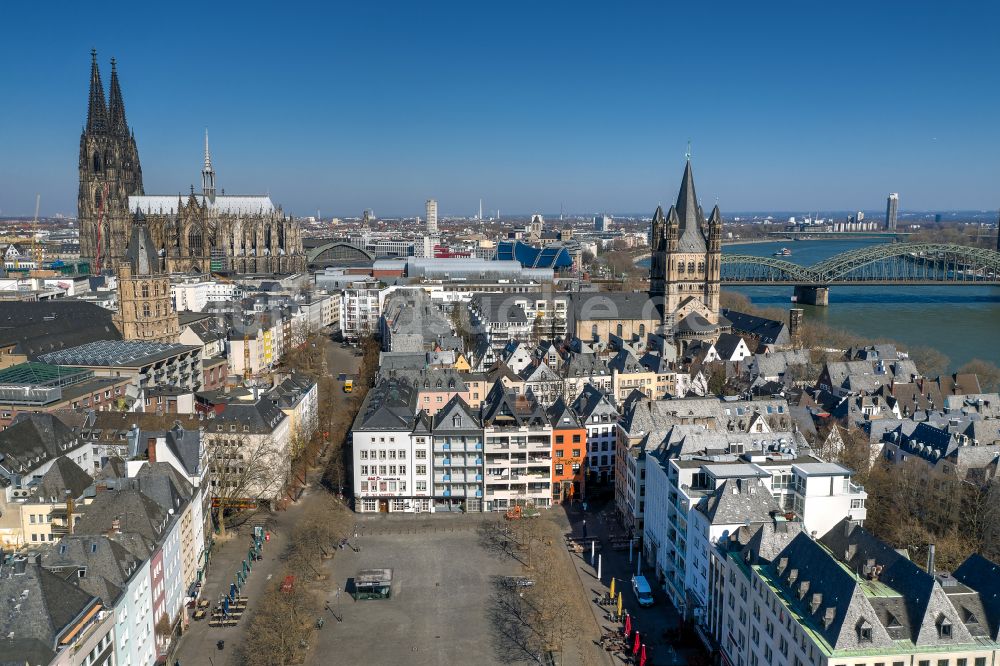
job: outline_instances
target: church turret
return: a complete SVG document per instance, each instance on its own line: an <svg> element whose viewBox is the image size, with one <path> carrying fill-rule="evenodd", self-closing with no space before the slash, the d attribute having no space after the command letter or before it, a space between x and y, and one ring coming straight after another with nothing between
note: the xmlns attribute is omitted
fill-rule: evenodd
<svg viewBox="0 0 1000 666"><path fill-rule="evenodd" d="M655 295L663 295L665 288L664 277L665 273L666 249L666 227L667 223L661 206L658 206L651 221L650 242L651 257L650 262L650 294Z"/></svg>
<svg viewBox="0 0 1000 666"><path fill-rule="evenodd" d="M216 194L215 174L212 166L209 148L208 132L207 127L205 131L204 150L204 166L202 172L202 193L209 201L214 202Z"/></svg>
<svg viewBox="0 0 1000 666"><path fill-rule="evenodd" d="M712 211L708 223L708 248L709 252L721 252L722 222L721 213L717 204Z"/></svg>

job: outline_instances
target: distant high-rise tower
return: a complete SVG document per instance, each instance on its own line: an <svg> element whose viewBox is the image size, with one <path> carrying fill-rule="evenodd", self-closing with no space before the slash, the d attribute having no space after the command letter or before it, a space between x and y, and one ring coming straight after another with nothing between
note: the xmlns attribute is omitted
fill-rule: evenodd
<svg viewBox="0 0 1000 666"><path fill-rule="evenodd" d="M897 220L899 197L898 193L890 193L887 200L886 216L885 221L885 229L889 231L895 231L897 224Z"/></svg>
<svg viewBox="0 0 1000 666"><path fill-rule="evenodd" d="M437 201L433 199L428 199L426 202L426 229L427 233L433 235L438 233L438 224Z"/></svg>

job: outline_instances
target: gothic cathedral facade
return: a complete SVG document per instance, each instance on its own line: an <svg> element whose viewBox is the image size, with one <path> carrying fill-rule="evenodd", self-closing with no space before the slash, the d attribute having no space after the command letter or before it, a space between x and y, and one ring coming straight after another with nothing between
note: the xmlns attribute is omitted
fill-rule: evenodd
<svg viewBox="0 0 1000 666"><path fill-rule="evenodd" d="M720 313L720 286L722 218L717 204L706 222L696 195L691 164L688 159L676 203L665 215L661 207L657 207L652 220L651 232L650 297L663 302L663 334L675 341L679 351L683 351L693 340L716 340L721 332L728 329L728 322Z"/></svg>
<svg viewBox="0 0 1000 666"><path fill-rule="evenodd" d="M124 258L135 220L140 216L147 229L161 269L167 273L216 272L255 273L291 273L306 270L306 262L298 223L275 206L268 195L229 195L216 193L216 177L208 151L207 133L201 193L196 195L193 186L189 195L146 195L134 133L128 127L115 61L112 65L109 97L106 102L95 51L92 60L87 120L82 133L80 146L78 214L80 233L81 258L91 262L93 272L117 267Z"/></svg>

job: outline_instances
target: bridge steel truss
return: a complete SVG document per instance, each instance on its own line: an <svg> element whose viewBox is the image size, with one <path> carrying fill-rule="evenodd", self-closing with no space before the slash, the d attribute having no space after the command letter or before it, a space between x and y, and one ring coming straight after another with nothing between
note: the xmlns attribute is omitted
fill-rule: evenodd
<svg viewBox="0 0 1000 666"><path fill-rule="evenodd" d="M324 261L332 261L350 259L373 261L375 258L373 254L363 249L344 241L336 240L310 249L307 253L307 263L312 264Z"/></svg>
<svg viewBox="0 0 1000 666"><path fill-rule="evenodd" d="M1000 284L1000 253L995 250L948 244L920 243L898 243L866 247L842 253L810 266L802 266L780 258L745 255L722 255L722 282L727 283L754 285L782 284L827 286L835 284L871 285L890 284L969 284L992 285Z"/></svg>

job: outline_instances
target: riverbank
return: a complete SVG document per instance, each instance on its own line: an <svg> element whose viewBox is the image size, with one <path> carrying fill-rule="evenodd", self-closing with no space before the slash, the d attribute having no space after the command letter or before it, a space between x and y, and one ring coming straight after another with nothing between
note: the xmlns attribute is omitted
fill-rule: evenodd
<svg viewBox="0 0 1000 666"><path fill-rule="evenodd" d="M965 286L897 286L889 288L839 285L830 288L829 307L802 306L807 322L821 324L830 330L841 331L866 341L894 339L904 347L931 347L947 357L946 369L953 371L976 358L1000 364L1000 357L995 344L996 331L1000 331L1000 287L971 285ZM746 247L724 246L723 252L769 257L783 247L790 247L794 255L786 259L807 267L836 255L874 245L871 240L852 238L834 242L830 239L793 242L777 241L747 243ZM723 293L741 294L759 308L783 312L786 318L793 291L790 286L739 286L723 285Z"/></svg>
<svg viewBox="0 0 1000 666"><path fill-rule="evenodd" d="M722 243L724 247L746 245L750 245L772 243L777 242L772 239L736 239L728 240L724 239ZM633 263L637 265L643 261L650 258L651 254L647 252L637 256L633 259ZM790 242L792 239L786 239Z"/></svg>

